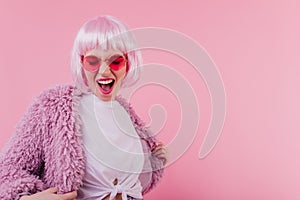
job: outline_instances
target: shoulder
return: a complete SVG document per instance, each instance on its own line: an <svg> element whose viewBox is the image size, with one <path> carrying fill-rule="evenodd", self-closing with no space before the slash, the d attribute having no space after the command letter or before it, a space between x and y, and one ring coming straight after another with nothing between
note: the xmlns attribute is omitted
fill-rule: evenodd
<svg viewBox="0 0 300 200"><path fill-rule="evenodd" d="M127 112L130 116L131 119L134 124L135 125L139 127L144 127L145 125L145 123L141 119L136 113L133 107L132 106L126 99L119 95L119 96L116 97L116 99L119 103Z"/></svg>
<svg viewBox="0 0 300 200"><path fill-rule="evenodd" d="M72 102L73 97L77 98L76 97L81 95L81 92L75 86L68 84L64 84L66 85L58 85L48 88L43 91L38 95L34 98L34 102L44 106L50 106L54 104L56 104L60 102Z"/></svg>
<svg viewBox="0 0 300 200"><path fill-rule="evenodd" d="M71 85L57 85L46 89L39 94L36 98L38 100L51 101L62 98L66 98L70 97L74 93L75 87Z"/></svg>
<svg viewBox="0 0 300 200"><path fill-rule="evenodd" d="M38 95L33 98L33 101L29 107L29 112L38 112L38 113L42 112L47 115L47 112L51 110L56 109L59 107L63 107L67 105L71 106L73 102L73 97L78 95L79 97L80 93L77 88L76 89L74 85L59 85L53 86L44 90Z"/></svg>

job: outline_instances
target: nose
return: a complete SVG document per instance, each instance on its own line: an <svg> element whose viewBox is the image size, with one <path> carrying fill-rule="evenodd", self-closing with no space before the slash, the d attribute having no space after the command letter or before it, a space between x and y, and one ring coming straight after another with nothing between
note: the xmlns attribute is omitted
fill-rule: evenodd
<svg viewBox="0 0 300 200"><path fill-rule="evenodd" d="M106 62L103 62L100 67L98 71L99 74L107 74L111 73L109 65L106 64Z"/></svg>

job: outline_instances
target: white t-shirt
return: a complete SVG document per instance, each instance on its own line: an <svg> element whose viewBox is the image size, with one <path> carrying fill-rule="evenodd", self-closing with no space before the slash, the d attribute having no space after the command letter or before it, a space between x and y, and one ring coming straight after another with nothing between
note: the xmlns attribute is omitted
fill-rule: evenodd
<svg viewBox="0 0 300 200"><path fill-rule="evenodd" d="M83 180L83 186L78 189L78 199L100 200L110 194L110 199L114 198L117 193L122 193L122 199L126 200L128 195L135 198L142 198L142 187L138 178L143 169L144 161L144 156L140 138L136 132L129 115L123 107L116 101L105 102L92 94L82 96L79 110L83 125L82 127L84 147L86 152L87 163ZM118 183L115 186L114 181Z"/></svg>

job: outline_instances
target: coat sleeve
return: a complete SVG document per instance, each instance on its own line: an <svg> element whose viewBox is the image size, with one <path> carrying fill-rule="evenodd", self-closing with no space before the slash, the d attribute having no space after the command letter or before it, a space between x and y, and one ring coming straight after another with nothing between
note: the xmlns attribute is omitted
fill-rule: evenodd
<svg viewBox="0 0 300 200"><path fill-rule="evenodd" d="M152 154L152 151L158 142L158 141L153 135L151 131L148 127L139 124L136 128L137 132L139 132L140 137L141 137L144 150L146 159L144 166L144 172L140 174L140 179L143 189L142 193L145 194L152 190L159 182L163 175L164 171L164 169L163 160L157 157Z"/></svg>
<svg viewBox="0 0 300 200"><path fill-rule="evenodd" d="M43 183L40 178L43 167L43 163L42 159L43 155L42 150L42 134L46 131L46 126L42 123L44 116L44 111L40 109L40 102L35 101L29 108L19 123L14 134L4 148L0 156L0 199L8 200L9 199L19 199L22 195L35 193L44 189Z"/></svg>

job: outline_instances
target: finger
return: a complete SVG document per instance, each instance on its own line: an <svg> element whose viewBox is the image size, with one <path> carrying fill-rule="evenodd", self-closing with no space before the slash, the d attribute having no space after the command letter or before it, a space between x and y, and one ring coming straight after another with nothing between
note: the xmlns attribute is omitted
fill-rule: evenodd
<svg viewBox="0 0 300 200"><path fill-rule="evenodd" d="M152 154L156 157L160 155L167 155L166 151L162 150L158 151Z"/></svg>
<svg viewBox="0 0 300 200"><path fill-rule="evenodd" d="M161 142L156 142L152 145L151 150L152 152L159 147L160 147L165 145Z"/></svg>
<svg viewBox="0 0 300 200"><path fill-rule="evenodd" d="M153 156L157 157L155 158L162 159L167 159L167 156L164 154L158 154Z"/></svg>
<svg viewBox="0 0 300 200"><path fill-rule="evenodd" d="M159 148L158 148L154 151L153 152L154 155L161 154L162 153L167 154L167 150L165 148L161 147Z"/></svg>
<svg viewBox="0 0 300 200"><path fill-rule="evenodd" d="M155 148L158 149L165 149L166 151L166 146L164 144L160 144Z"/></svg>
<svg viewBox="0 0 300 200"><path fill-rule="evenodd" d="M43 191L44 192L55 194L57 193L58 189L59 188L53 187L51 188L49 188Z"/></svg>
<svg viewBox="0 0 300 200"><path fill-rule="evenodd" d="M163 166L164 164L165 166L168 161L168 159L165 154L161 154L157 156L155 156L163 162Z"/></svg>
<svg viewBox="0 0 300 200"><path fill-rule="evenodd" d="M159 158L160 159L167 159L167 156L164 154L163 153L155 155L155 157Z"/></svg>
<svg viewBox="0 0 300 200"><path fill-rule="evenodd" d="M163 160L163 164L165 165L168 161L168 152L165 148L161 148L161 149L156 150L158 151L153 152L153 156L157 157L158 158Z"/></svg>
<svg viewBox="0 0 300 200"><path fill-rule="evenodd" d="M154 154L152 155L156 156L163 153L162 150L158 150L152 153Z"/></svg>
<svg viewBox="0 0 300 200"><path fill-rule="evenodd" d="M160 141L157 145L157 147L161 147L165 145L161 142Z"/></svg>
<svg viewBox="0 0 300 200"><path fill-rule="evenodd" d="M61 200L71 200L76 198L77 196L77 191L73 191L73 192L66 193L59 196L63 199Z"/></svg>

